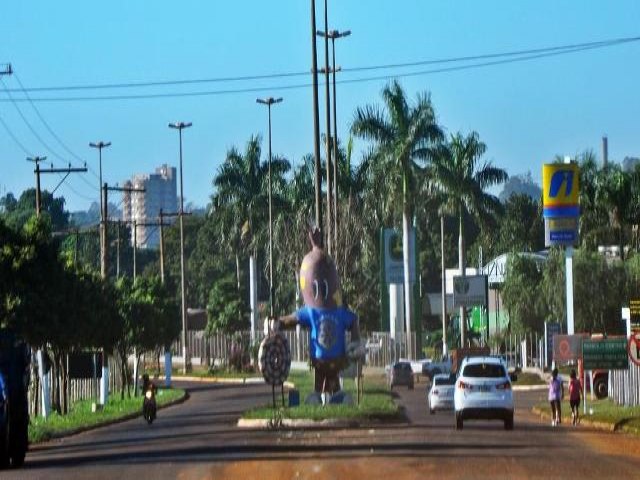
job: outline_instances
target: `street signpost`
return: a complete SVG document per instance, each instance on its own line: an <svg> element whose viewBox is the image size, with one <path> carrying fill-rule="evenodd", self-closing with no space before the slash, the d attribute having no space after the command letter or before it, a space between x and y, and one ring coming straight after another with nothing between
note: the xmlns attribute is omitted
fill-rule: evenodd
<svg viewBox="0 0 640 480"><path fill-rule="evenodd" d="M629 303L630 322L630 326L631 332L640 331L640 299L631 299Z"/></svg>
<svg viewBox="0 0 640 480"><path fill-rule="evenodd" d="M463 307L467 308L477 306L487 306L488 276L484 275L476 275L472 276L453 276L453 301L455 307Z"/></svg>
<svg viewBox="0 0 640 480"><path fill-rule="evenodd" d="M582 343L582 350L584 366L584 370L627 370L629 367L629 359L627 349L627 338L613 338L598 340L591 340L585 339Z"/></svg>
<svg viewBox="0 0 640 480"><path fill-rule="evenodd" d="M570 362L580 360L582 356L582 343L586 336L581 334L575 335L563 335L557 334L552 337L553 349L553 360L555 361L556 365Z"/></svg>

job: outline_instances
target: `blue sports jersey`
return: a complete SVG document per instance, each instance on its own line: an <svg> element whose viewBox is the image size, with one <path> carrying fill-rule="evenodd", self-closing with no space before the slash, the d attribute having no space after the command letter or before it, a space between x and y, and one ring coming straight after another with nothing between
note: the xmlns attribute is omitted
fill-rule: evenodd
<svg viewBox="0 0 640 480"><path fill-rule="evenodd" d="M351 327L357 318L353 312L344 307L339 307L330 309L314 308L305 306L296 311L296 317L300 325L304 326L310 329L311 335L311 347L310 351L312 359L323 360L332 360L341 357L345 355L345 331Z"/></svg>

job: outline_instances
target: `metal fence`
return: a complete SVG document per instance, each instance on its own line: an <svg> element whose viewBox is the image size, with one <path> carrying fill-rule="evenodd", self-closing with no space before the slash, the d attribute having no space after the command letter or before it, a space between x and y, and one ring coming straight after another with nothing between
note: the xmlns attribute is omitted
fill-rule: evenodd
<svg viewBox="0 0 640 480"><path fill-rule="evenodd" d="M640 406L640 366L630 362L628 370L618 370L610 371L609 378L609 396L617 405L632 406Z"/></svg>

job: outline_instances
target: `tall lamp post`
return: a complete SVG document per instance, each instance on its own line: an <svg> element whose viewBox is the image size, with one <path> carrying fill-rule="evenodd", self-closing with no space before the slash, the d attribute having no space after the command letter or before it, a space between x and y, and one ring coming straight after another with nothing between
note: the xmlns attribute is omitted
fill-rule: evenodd
<svg viewBox="0 0 640 480"><path fill-rule="evenodd" d="M182 130L192 126L192 122L175 122L168 125L171 129L177 129L179 133L179 150L180 172L180 204L179 217L180 235L181 279L181 305L182 327L182 336L184 363L184 373L186 374L190 369L190 362L188 357L186 333L187 325L186 316L186 296L184 246L184 229L183 225L184 207L183 182L182 151Z"/></svg>
<svg viewBox="0 0 640 480"><path fill-rule="evenodd" d="M99 177L100 205L100 209L101 215L100 222L101 236L100 234L101 251L107 247L103 244L104 240L102 230L106 228L106 219L104 215L104 211L102 188L103 188L102 173L102 149L110 146L112 142L97 141L99 142L89 142L89 147L98 149L99 153Z"/></svg>
<svg viewBox="0 0 640 480"><path fill-rule="evenodd" d="M271 173L272 153L271 130L271 105L282 102L282 98L267 97L263 99L259 98L255 101L268 107L268 147L269 151L268 156L268 197L269 219L269 263L270 285L270 314L272 318L274 314L275 291L273 277L273 251L272 246L273 242L272 223L272 177Z"/></svg>
<svg viewBox="0 0 640 480"><path fill-rule="evenodd" d="M317 32L319 36L331 39L332 45L332 68L333 106L333 127L334 131L333 138L333 213L334 223L333 227L334 237L334 249L337 249L337 241L338 209L337 205L338 195L338 186L337 182L338 176L338 148L337 125L336 89L336 72L341 70L340 67L336 67L335 56L335 40L346 37L351 35L351 30L346 30L341 32L337 30L331 30L326 33L322 31Z"/></svg>

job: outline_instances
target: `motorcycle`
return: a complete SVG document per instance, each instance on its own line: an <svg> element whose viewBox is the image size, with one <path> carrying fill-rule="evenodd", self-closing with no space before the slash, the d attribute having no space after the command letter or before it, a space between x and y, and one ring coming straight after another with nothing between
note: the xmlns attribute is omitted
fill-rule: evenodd
<svg viewBox="0 0 640 480"><path fill-rule="evenodd" d="M143 417L150 425L156 417L156 407L155 390L152 386L151 388L146 389L143 402Z"/></svg>

